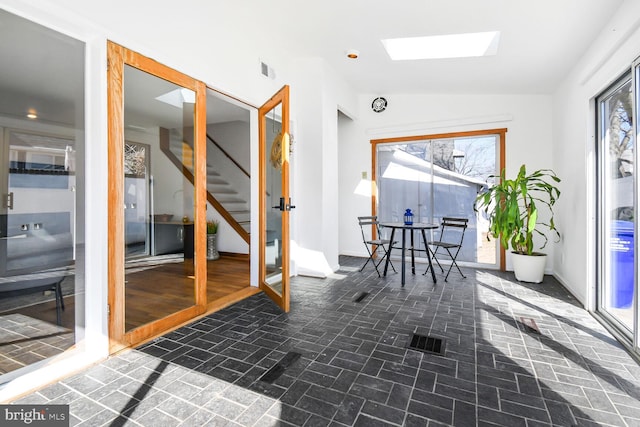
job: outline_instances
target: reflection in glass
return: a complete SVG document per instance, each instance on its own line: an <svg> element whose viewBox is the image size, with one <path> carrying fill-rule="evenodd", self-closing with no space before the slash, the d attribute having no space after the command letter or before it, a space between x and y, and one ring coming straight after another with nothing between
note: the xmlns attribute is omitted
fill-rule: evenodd
<svg viewBox="0 0 640 427"><path fill-rule="evenodd" d="M193 163L194 92L129 66L125 65L124 76L125 173L124 204L126 257L125 272L125 327L127 331L167 316L195 304L193 217L194 208Z"/></svg>
<svg viewBox="0 0 640 427"><path fill-rule="evenodd" d="M249 244L245 245L247 250L228 244L237 235L241 234L233 228L232 219L249 235L251 228L251 181L256 178L250 174L251 166L251 114L247 107L215 91L207 89L207 140L206 144L207 156L207 206L206 213L208 221L219 221L219 224L228 223L217 229L215 241L211 242L221 256L219 260L207 260L207 302L211 303L250 285L250 260L248 256L224 256L229 253L249 254ZM212 203L214 199L220 204L218 208ZM209 241L206 248L209 256ZM228 216L222 216L225 209Z"/></svg>
<svg viewBox="0 0 640 427"><path fill-rule="evenodd" d="M281 197L282 193L282 152L283 142L282 127L279 119L281 115L281 104L279 104L266 115L266 148L265 152L266 176L265 193L266 201L266 229L265 266L266 270L265 282L281 296L282 290L282 209L284 201Z"/></svg>
<svg viewBox="0 0 640 427"><path fill-rule="evenodd" d="M458 260L474 263L489 264L496 264L498 247L496 240L487 241L488 221L474 212L475 198L482 188L490 183L490 175L497 174L496 152L499 146L497 134L485 136L438 139L389 144L378 144L376 157L377 165L378 206L377 211L379 220L383 222L402 222L405 209L411 209L414 214L414 222L439 223L444 216L469 218L469 227ZM416 240L417 248L424 251L423 242Z"/></svg>
<svg viewBox="0 0 640 427"><path fill-rule="evenodd" d="M632 84L630 75L626 81L599 101L602 145L600 151L603 182L602 217L603 223L604 254L602 258L606 278L601 295L601 307L626 329L632 330L633 318L633 300L635 291L634 270L634 223L635 219L634 196L634 184L635 176L634 157L635 145L633 136L632 109L633 101Z"/></svg>
<svg viewBox="0 0 640 427"><path fill-rule="evenodd" d="M126 256L141 255L150 255L150 229L149 225L150 215L149 187L150 181L150 150L148 145L129 142L125 142L124 153L125 192L124 196Z"/></svg>
<svg viewBox="0 0 640 427"><path fill-rule="evenodd" d="M0 374L6 374L64 352L82 340L84 327L84 266L83 262L84 220L84 44L61 34L0 10L0 39L12 42L0 44L0 54L12 60L1 63L3 83L0 87L0 177L1 196L0 238Z"/></svg>

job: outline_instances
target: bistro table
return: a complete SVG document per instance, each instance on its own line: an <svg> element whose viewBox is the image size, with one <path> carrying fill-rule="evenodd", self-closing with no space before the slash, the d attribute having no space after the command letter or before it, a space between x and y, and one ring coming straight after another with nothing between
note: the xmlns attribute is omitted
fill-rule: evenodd
<svg viewBox="0 0 640 427"><path fill-rule="evenodd" d="M385 223L380 222L380 226L391 229L390 241L392 242L387 253L384 271L384 276L386 276L391 254L393 248L394 234L397 229L402 229L402 244L401 248L402 252L401 257L401 283L403 287L405 283L405 266L406 236L406 232L410 231L412 274L415 274L414 236L413 231L420 230L421 232L431 272L433 283L437 283L435 272L433 268L427 240L425 230L436 229L440 227L436 224L426 223L414 223L410 225L404 224L403 222Z"/></svg>

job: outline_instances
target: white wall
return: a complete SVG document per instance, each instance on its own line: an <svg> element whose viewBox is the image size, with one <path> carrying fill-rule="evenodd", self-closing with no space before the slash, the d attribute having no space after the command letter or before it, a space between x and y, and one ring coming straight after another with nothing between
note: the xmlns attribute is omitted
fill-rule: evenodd
<svg viewBox="0 0 640 427"><path fill-rule="evenodd" d="M352 90L320 59L308 59L295 62L291 107L295 112L294 151L291 157L292 168L292 199L296 209L292 212L294 249L292 254L298 274L324 277L339 268L339 233L338 220L341 209L338 193L339 183L339 172L338 109L354 110L356 98Z"/></svg>
<svg viewBox="0 0 640 427"><path fill-rule="evenodd" d="M107 38L206 83L214 88L255 105L261 105L291 79L287 72L289 57L264 29L263 17L257 16L242 2L204 2L193 0L186 0L178 4L169 0L141 0L133 2L125 0L96 1L74 0L26 0L21 3L29 3L96 25ZM270 79L260 75L260 60L266 61L275 71L275 79ZM253 35L252 30L261 32Z"/></svg>
<svg viewBox="0 0 640 427"><path fill-rule="evenodd" d="M249 123L244 121L234 121L214 124L208 124L207 129L208 134L239 164L248 172L250 169L250 134ZM247 120L249 115L247 111Z"/></svg>
<svg viewBox="0 0 640 427"><path fill-rule="evenodd" d="M371 140L392 137L432 134L485 129L507 128L506 141L506 163L507 175L514 175L524 162L530 170L553 167L550 154L552 150L552 96L538 95L423 95L394 94L384 95L388 102L388 108L382 113L376 113L371 110L371 102L378 94L359 96L358 113L359 120L352 122L342 119L340 129L339 168L339 190L340 220L339 249L341 254L361 256L366 256L356 217L371 214L371 198L355 193L362 178L362 172L367 172L367 179L371 179ZM547 272L552 272L554 245L550 244L544 249L548 256ZM507 255L507 268L511 270L510 255Z"/></svg>
<svg viewBox="0 0 640 427"><path fill-rule="evenodd" d="M564 237L555 254L554 274L588 308L594 308L595 296L595 199L597 194L595 175L595 112L593 99L622 74L629 69L633 60L640 55L640 1L626 1L617 12L596 41L566 77L554 95L553 112L554 119L552 152L555 170L563 179L561 187L562 195L558 203L556 222Z"/></svg>

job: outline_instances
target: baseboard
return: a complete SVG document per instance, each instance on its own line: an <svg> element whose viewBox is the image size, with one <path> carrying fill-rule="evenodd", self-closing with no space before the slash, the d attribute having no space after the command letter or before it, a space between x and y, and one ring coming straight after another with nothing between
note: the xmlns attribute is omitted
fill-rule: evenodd
<svg viewBox="0 0 640 427"><path fill-rule="evenodd" d="M235 253L227 252L219 252L220 255L225 257L232 258L247 260L247 261L250 260L250 254Z"/></svg>

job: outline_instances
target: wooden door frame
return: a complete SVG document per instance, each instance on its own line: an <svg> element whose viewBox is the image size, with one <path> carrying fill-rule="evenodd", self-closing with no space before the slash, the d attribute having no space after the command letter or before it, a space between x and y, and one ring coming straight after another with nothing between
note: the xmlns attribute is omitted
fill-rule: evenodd
<svg viewBox="0 0 640 427"><path fill-rule="evenodd" d="M265 248L266 242L266 209L271 208L266 205L266 143L266 128L265 123L266 113L278 105L282 104L282 135L283 139L282 148L282 196L287 204L290 199L289 180L289 86L285 85L264 104L258 109L259 133L259 270L259 287L287 313L290 308L290 294L289 290L290 270L290 249L289 210L282 210L282 291L280 296L266 284L266 252Z"/></svg>
<svg viewBox="0 0 640 427"><path fill-rule="evenodd" d="M476 130L472 131L410 136L385 138L370 140L371 148L372 170L371 174L372 178L371 185L372 194L371 201L371 209L372 215L377 215L377 170L376 166L377 162L377 144L412 142L435 139L446 139L490 135L499 135L498 169L497 173L499 174L505 166L506 137L507 128L496 128L498 129ZM499 267L501 271L506 271L506 257L504 248L499 245ZM375 229L372 234L375 236Z"/></svg>
<svg viewBox="0 0 640 427"><path fill-rule="evenodd" d="M205 312L206 308L206 162L206 88L205 84L159 63L154 60L127 49L108 40L107 47L108 68L107 72L108 88L108 232L108 273L109 351L112 353L133 345L178 325ZM124 105L123 80L125 64L193 91L196 95L194 130L194 166L195 174L194 189L194 222L195 304L166 317L127 332L125 328L125 286L124 215L122 209L124 202Z"/></svg>

